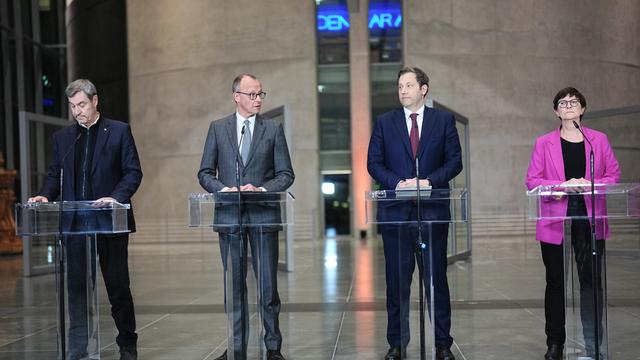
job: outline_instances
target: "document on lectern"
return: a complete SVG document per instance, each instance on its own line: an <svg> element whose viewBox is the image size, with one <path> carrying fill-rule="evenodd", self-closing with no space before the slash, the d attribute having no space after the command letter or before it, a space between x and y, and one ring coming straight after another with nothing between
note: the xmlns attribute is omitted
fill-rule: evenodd
<svg viewBox="0 0 640 360"><path fill-rule="evenodd" d="M417 193L417 187L415 186L402 187L402 188L395 191L396 198L416 198L418 194ZM420 187L420 197L431 197L431 192L432 186L428 186L426 187Z"/></svg>

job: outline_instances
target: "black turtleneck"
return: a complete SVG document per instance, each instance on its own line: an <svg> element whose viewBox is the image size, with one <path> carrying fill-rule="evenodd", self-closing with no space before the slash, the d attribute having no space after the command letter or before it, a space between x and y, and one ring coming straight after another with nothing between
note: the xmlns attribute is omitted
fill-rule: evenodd
<svg viewBox="0 0 640 360"><path fill-rule="evenodd" d="M95 196L92 187L91 174L92 164L97 136L101 123L100 117L97 122L88 129L76 123L77 128L77 132L80 136L75 147L75 200L95 200Z"/></svg>

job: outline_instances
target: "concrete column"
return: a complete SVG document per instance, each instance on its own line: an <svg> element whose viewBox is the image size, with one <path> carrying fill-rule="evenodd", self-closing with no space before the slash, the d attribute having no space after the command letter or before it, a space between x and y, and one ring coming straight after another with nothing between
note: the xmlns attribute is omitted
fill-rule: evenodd
<svg viewBox="0 0 640 360"><path fill-rule="evenodd" d="M367 170L367 153L371 130L371 107L369 41L368 16L368 0L349 0L350 19L349 42L350 68L351 118L351 142L352 182L351 190L352 198L352 217L353 227L355 235L365 236L369 229L365 220L365 191L371 190L371 179Z"/></svg>
<svg viewBox="0 0 640 360"><path fill-rule="evenodd" d="M312 214L316 214L320 197L318 142L318 127L315 22L315 5L312 1L196 0L185 2L170 0L130 0L127 4L130 100L131 104L131 123L137 143L145 176L134 201L136 216L143 226L145 222L167 221L181 230L186 223L188 192L204 192L198 183L197 174L208 129L210 122L233 113L235 108L231 90L231 82L238 73L250 72L258 77L268 95L263 102L263 112L284 104L287 110L289 133L287 138L296 177L292 190L296 197L295 208L296 231L300 236L311 237ZM298 233L298 229L305 229L303 234Z"/></svg>

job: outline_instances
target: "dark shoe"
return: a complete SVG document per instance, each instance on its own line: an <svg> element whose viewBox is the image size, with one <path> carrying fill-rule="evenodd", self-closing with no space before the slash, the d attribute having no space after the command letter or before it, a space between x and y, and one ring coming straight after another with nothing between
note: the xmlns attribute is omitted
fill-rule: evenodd
<svg viewBox="0 0 640 360"><path fill-rule="evenodd" d="M436 360L455 360L455 357L449 348L449 347L440 346L436 346Z"/></svg>
<svg viewBox="0 0 640 360"><path fill-rule="evenodd" d="M285 360L285 359L281 353L280 350L267 350L267 360Z"/></svg>
<svg viewBox="0 0 640 360"><path fill-rule="evenodd" d="M119 351L120 353L120 360L137 360L137 348L135 344L133 345L121 346Z"/></svg>
<svg viewBox="0 0 640 360"><path fill-rule="evenodd" d="M213 360L227 360L227 351L225 350L223 354Z"/></svg>
<svg viewBox="0 0 640 360"><path fill-rule="evenodd" d="M562 359L563 349L563 345L557 344L552 344L548 346L548 349L544 356L545 360L560 360Z"/></svg>
<svg viewBox="0 0 640 360"><path fill-rule="evenodd" d="M393 347L389 349L387 354L385 355L384 360L397 360L406 359L407 356L406 351L402 351L402 349L398 347Z"/></svg>

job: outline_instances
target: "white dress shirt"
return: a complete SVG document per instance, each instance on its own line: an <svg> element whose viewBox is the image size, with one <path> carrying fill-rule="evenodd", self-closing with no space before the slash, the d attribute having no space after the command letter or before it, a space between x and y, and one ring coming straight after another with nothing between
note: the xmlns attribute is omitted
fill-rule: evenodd
<svg viewBox="0 0 640 360"><path fill-rule="evenodd" d="M414 113L418 113L417 120L418 130L419 138L421 134L423 119L425 106L421 106L417 112ZM408 132L410 135L412 125L412 121L410 117L410 116L413 112L405 107L403 107L404 112L405 116L406 125L407 125Z"/></svg>

